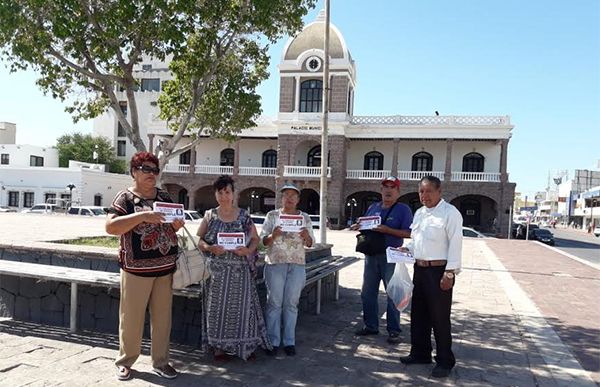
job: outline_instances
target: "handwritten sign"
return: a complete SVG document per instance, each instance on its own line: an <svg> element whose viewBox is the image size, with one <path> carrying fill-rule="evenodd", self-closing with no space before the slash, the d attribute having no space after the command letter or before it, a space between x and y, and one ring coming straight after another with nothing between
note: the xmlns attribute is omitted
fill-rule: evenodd
<svg viewBox="0 0 600 387"><path fill-rule="evenodd" d="M305 223L303 215L292 215L280 214L279 217L278 224L284 232L300 232L303 227L305 227Z"/></svg>
<svg viewBox="0 0 600 387"><path fill-rule="evenodd" d="M245 238L245 234L242 232L238 232L236 233L217 233L217 244L222 247L226 250L234 250L239 247L246 247Z"/></svg>
<svg viewBox="0 0 600 387"><path fill-rule="evenodd" d="M183 204L175 203L158 202L154 202L153 207L154 211L163 213L165 216L165 223L171 223L177 219L184 220L184 208Z"/></svg>
<svg viewBox="0 0 600 387"><path fill-rule="evenodd" d="M392 247L388 247L386 250L387 263L398 263L412 264L416 261L413 256L410 252L404 252L396 248Z"/></svg>
<svg viewBox="0 0 600 387"><path fill-rule="evenodd" d="M367 216L363 217L358 217L359 230L367 230L372 229L380 225L381 223L381 217L379 216Z"/></svg>

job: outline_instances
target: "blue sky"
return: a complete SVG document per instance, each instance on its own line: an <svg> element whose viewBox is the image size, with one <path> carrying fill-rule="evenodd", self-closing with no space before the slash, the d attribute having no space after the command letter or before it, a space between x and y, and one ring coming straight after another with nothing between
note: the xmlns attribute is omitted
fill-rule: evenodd
<svg viewBox="0 0 600 387"><path fill-rule="evenodd" d="M600 151L600 2L596 0L557 1L473 0L394 0L366 2L362 0L332 0L332 21L341 31L357 64L358 81L355 96L355 115L428 115L437 110L443 115L510 115L514 128L509 147L509 180L517 183L517 191L530 194L546 187L549 171L597 168ZM78 130L91 133L91 122L74 125L60 103L42 95L35 85L35 73L9 74L7 69L0 68L0 85L2 92L0 107L0 121L17 122L17 142L51 146L61 134ZM271 48L271 78L259 88L263 99L263 115L276 116L278 106L278 64L285 39ZM323 1L306 18L307 22L313 21Z"/></svg>

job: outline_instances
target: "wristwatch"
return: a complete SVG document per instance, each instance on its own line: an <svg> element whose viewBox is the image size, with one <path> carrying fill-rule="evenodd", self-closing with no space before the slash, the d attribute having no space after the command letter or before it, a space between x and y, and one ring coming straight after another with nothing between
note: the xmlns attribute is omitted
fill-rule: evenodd
<svg viewBox="0 0 600 387"><path fill-rule="evenodd" d="M454 272L445 272L444 275L446 277L449 279L453 279L455 275Z"/></svg>

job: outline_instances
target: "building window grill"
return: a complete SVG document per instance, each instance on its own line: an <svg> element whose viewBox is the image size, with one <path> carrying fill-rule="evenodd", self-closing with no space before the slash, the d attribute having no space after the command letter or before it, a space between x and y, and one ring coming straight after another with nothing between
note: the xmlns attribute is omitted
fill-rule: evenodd
<svg viewBox="0 0 600 387"><path fill-rule="evenodd" d="M308 80L301 83L300 100L300 112L322 112L322 81L318 80Z"/></svg>

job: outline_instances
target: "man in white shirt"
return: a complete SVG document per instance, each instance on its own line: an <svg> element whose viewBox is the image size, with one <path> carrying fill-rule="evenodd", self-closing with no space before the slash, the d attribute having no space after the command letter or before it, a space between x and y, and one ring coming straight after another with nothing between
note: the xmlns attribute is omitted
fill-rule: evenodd
<svg viewBox="0 0 600 387"><path fill-rule="evenodd" d="M455 280L455 275L460 271L462 250L462 216L456 208L441 198L441 181L435 176L426 176L419 182L419 198L423 205L415 214L411 229L411 240L406 247L416 259L413 280L414 285L411 312L411 350L408 356L400 357L403 364L428 364L432 362L431 355L432 350L431 335L432 328L436 341L436 365L432 372L432 377L447 377L456 363L451 347L451 324L450 319L452 299L452 290Z"/></svg>

